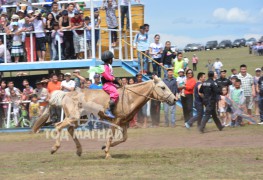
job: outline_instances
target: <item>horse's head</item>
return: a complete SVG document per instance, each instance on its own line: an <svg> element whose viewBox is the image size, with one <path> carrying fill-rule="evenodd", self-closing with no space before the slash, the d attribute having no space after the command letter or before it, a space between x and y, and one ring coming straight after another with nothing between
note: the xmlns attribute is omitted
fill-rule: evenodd
<svg viewBox="0 0 263 180"><path fill-rule="evenodd" d="M156 99L160 100L160 101L168 103L170 105L174 105L177 99L175 96L170 90L167 86L161 79L156 76L153 77L154 84L153 97Z"/></svg>

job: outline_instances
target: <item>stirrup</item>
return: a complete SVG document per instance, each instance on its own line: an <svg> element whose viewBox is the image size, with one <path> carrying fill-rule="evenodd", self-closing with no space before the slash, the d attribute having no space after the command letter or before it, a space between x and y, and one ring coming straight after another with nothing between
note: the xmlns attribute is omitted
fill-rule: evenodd
<svg viewBox="0 0 263 180"><path fill-rule="evenodd" d="M106 110L105 113L109 118L114 119L115 117L110 110Z"/></svg>

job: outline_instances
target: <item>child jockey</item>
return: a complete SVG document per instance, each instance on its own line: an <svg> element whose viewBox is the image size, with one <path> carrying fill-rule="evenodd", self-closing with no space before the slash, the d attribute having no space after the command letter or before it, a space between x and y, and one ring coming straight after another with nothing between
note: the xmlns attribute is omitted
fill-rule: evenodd
<svg viewBox="0 0 263 180"><path fill-rule="evenodd" d="M114 119L116 117L113 115L113 111L118 100L119 96L117 89L115 84L119 84L118 82L113 75L113 70L111 65L113 61L114 56L112 52L108 51L104 51L101 57L102 61L104 61L104 67L105 71L101 74L102 78L101 78L103 86L103 90L110 95L110 98L109 107L105 112L106 115L110 118Z"/></svg>

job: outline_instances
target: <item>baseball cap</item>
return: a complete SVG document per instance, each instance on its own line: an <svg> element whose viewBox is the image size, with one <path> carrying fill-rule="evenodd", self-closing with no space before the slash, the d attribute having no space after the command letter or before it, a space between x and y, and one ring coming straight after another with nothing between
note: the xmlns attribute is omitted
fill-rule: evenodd
<svg viewBox="0 0 263 180"><path fill-rule="evenodd" d="M260 68L256 68L255 71L257 72L261 72L261 69Z"/></svg>
<svg viewBox="0 0 263 180"><path fill-rule="evenodd" d="M41 84L43 83L39 80L38 79L35 83L36 85Z"/></svg>
<svg viewBox="0 0 263 180"><path fill-rule="evenodd" d="M34 12L33 10L28 10L27 13L30 14Z"/></svg>
<svg viewBox="0 0 263 180"><path fill-rule="evenodd" d="M20 12L24 13L24 10L21 9L17 12L19 13Z"/></svg>
<svg viewBox="0 0 263 180"><path fill-rule="evenodd" d="M183 72L184 74L184 70L183 69L179 69L178 72L178 73Z"/></svg>
<svg viewBox="0 0 263 180"><path fill-rule="evenodd" d="M74 73L79 72L81 71L78 69L77 69L73 71Z"/></svg>
<svg viewBox="0 0 263 180"><path fill-rule="evenodd" d="M63 10L61 14L64 15L68 15L68 11L67 10Z"/></svg>
<svg viewBox="0 0 263 180"><path fill-rule="evenodd" d="M100 78L100 75L99 74L95 74L93 78Z"/></svg>
<svg viewBox="0 0 263 180"><path fill-rule="evenodd" d="M7 15L7 12L3 12L2 11L1 16L3 15Z"/></svg>
<svg viewBox="0 0 263 180"><path fill-rule="evenodd" d="M94 8L94 12L98 12L99 11L98 8Z"/></svg>
<svg viewBox="0 0 263 180"><path fill-rule="evenodd" d="M11 18L12 19L19 19L19 16L15 14L13 14Z"/></svg>
<svg viewBox="0 0 263 180"><path fill-rule="evenodd" d="M74 13L74 15L79 15L80 13L77 9Z"/></svg>
<svg viewBox="0 0 263 180"><path fill-rule="evenodd" d="M65 76L71 76L71 73L67 72L66 74L65 72Z"/></svg>

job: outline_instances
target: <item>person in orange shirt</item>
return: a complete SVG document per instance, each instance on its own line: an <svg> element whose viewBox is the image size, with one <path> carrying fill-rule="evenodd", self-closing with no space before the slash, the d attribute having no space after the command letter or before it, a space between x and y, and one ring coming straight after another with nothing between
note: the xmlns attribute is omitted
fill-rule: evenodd
<svg viewBox="0 0 263 180"><path fill-rule="evenodd" d="M190 69L189 68L186 72L186 78L187 78L184 86L178 87L185 90L184 91L185 96L181 96L181 98L183 109L184 118L185 122L186 122L193 117L193 99L194 89L196 82L195 78L194 77L193 71Z"/></svg>
<svg viewBox="0 0 263 180"><path fill-rule="evenodd" d="M51 77L51 81L49 82L47 87L49 94L53 94L51 93L56 90L60 90L61 88L61 83L62 82L58 81L58 76L56 74L52 74Z"/></svg>
<svg viewBox="0 0 263 180"><path fill-rule="evenodd" d="M52 74L51 76L51 80L48 84L47 88L49 93L49 98L53 91L54 92L56 90L60 90L61 88L61 83L62 82L58 81L58 76L56 74ZM51 123L54 124L57 122L59 122L61 118L61 108L57 107L53 107L55 108L51 108Z"/></svg>

